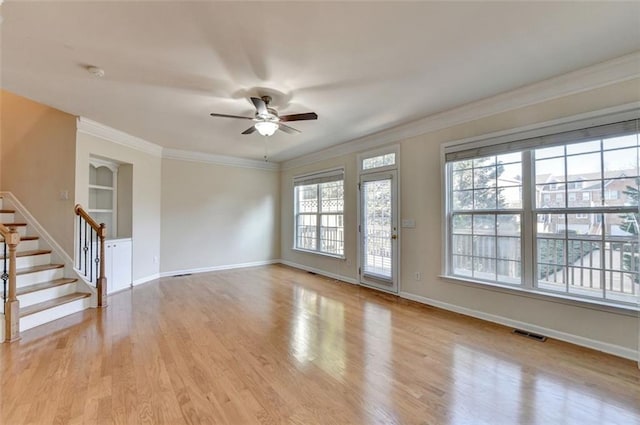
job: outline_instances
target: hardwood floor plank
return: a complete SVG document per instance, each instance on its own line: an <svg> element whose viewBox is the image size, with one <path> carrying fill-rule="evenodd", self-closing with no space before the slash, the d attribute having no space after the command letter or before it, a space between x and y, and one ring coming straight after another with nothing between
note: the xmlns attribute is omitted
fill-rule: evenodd
<svg viewBox="0 0 640 425"><path fill-rule="evenodd" d="M195 424L496 424L640 424L640 373L633 362L553 340L542 343L512 335L510 329L283 266L267 266L164 279L110 296L108 309L84 311L23 333L21 342L0 345L1 386L0 424L163 424L172 425Z"/></svg>

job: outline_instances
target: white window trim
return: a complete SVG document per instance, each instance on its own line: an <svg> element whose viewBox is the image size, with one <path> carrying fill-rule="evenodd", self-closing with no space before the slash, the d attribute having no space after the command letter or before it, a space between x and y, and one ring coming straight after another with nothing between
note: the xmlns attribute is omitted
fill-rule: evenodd
<svg viewBox="0 0 640 425"><path fill-rule="evenodd" d="M346 259L346 247L343 248L343 255L330 253L319 250L311 250L297 247L297 228L298 204L296 196L296 181L303 181L306 179L312 179L315 177L337 175L342 174L343 190L344 190L345 184L345 167L338 167L336 168L326 169L304 174L302 175L294 176L292 180L293 204L294 209L293 214L293 233L292 250L294 251L318 255L339 259ZM344 226L344 192L343 193L343 209L342 213L343 219L343 228ZM347 241L343 240L343 246ZM319 212L315 215L320 216Z"/></svg>
<svg viewBox="0 0 640 425"><path fill-rule="evenodd" d="M442 244L441 271L440 277L455 282L501 292L505 291L547 299L551 301L560 300L569 304L581 306L590 305L597 309L617 311L640 311L640 295L636 305L628 304L615 304L603 299L593 299L578 297L573 297L569 294L557 293L548 293L533 286L533 282L528 282L525 276L532 276L533 243L525 243L523 236L522 269L523 278L521 286L517 286L462 277L449 274L451 258L449 254L451 246L448 210L451 201L449 195L450 177L447 171L446 152L452 148L460 151L516 141L523 139L538 137L623 121L640 119L640 101L627 104L605 109L512 129L444 143L440 144L440 164L442 180L441 203L442 207L441 212L441 238ZM526 202L531 202L531 197L526 192L532 189L523 185L523 208ZM531 161L523 159L523 173L531 173ZM524 220L533 220L533 214L524 214Z"/></svg>

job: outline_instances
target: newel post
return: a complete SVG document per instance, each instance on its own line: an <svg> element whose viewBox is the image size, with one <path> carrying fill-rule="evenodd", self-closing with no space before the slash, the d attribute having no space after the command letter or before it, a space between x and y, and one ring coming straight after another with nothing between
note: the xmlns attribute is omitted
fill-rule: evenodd
<svg viewBox="0 0 640 425"><path fill-rule="evenodd" d="M16 254L17 246L20 241L20 235L13 227L5 240L9 250L8 289L8 295L5 304L5 342L12 342L20 339L19 322L19 301L16 294Z"/></svg>
<svg viewBox="0 0 640 425"><path fill-rule="evenodd" d="M106 227L104 223L101 223L99 229L98 233L100 248L99 271L99 276L97 282L97 288L98 296L97 307L101 308L107 306L107 280L105 272L105 249Z"/></svg>

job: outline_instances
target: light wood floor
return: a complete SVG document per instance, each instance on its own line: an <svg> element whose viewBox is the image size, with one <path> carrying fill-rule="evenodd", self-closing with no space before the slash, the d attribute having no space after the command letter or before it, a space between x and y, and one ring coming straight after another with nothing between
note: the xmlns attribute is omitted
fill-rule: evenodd
<svg viewBox="0 0 640 425"><path fill-rule="evenodd" d="M510 334L510 329L398 299L373 291L281 266L270 266L163 279L111 296L106 311L90 310L23 333L22 342L0 345L0 423L4 425L35 424L368 424L640 424L640 373L633 362L551 340L543 344Z"/></svg>

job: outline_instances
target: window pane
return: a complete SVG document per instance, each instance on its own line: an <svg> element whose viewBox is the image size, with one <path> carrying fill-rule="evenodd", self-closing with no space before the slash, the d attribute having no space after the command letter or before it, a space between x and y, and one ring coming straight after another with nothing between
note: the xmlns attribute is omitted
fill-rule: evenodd
<svg viewBox="0 0 640 425"><path fill-rule="evenodd" d="M521 222L519 214L499 214L497 217L497 235L514 236L520 236L520 222Z"/></svg>
<svg viewBox="0 0 640 425"><path fill-rule="evenodd" d="M486 167L474 168L473 172L474 180L474 188L477 189L495 187L496 185L496 169L495 165L490 167Z"/></svg>
<svg viewBox="0 0 640 425"><path fill-rule="evenodd" d="M554 183L565 181L565 161L564 157L551 159L539 160L535 160L536 184L547 184L551 185Z"/></svg>
<svg viewBox="0 0 640 425"><path fill-rule="evenodd" d="M516 260L520 260L521 258L520 252L521 248L520 238L508 237L497 237L497 259Z"/></svg>
<svg viewBox="0 0 640 425"><path fill-rule="evenodd" d="M608 151L603 152L603 162L605 174L605 178L633 177L638 176L638 148L629 148L625 149L621 149Z"/></svg>
<svg viewBox="0 0 640 425"><path fill-rule="evenodd" d="M590 154L586 154L570 156L567 157L567 180L574 181L581 178L586 179L598 179L602 178L601 171L601 158L600 153L592 153Z"/></svg>
<svg viewBox="0 0 640 425"><path fill-rule="evenodd" d="M453 171L453 190L468 190L473 188L473 171L470 169L467 170Z"/></svg>
<svg viewBox="0 0 640 425"><path fill-rule="evenodd" d="M628 136L616 137L603 140L603 146L605 150L626 147L638 146L638 135L626 135Z"/></svg>
<svg viewBox="0 0 640 425"><path fill-rule="evenodd" d="M302 213L313 212L317 212L318 207L317 192L317 183L312 185L298 186L296 187L298 194L298 212Z"/></svg>
<svg viewBox="0 0 640 425"><path fill-rule="evenodd" d="M539 159L555 157L560 157L564 156L565 152L564 146L554 146L556 147L543 148L535 150L535 159Z"/></svg>
<svg viewBox="0 0 640 425"><path fill-rule="evenodd" d="M537 235L554 235L558 237L566 237L566 218L565 214L537 214Z"/></svg>
<svg viewBox="0 0 640 425"><path fill-rule="evenodd" d="M338 181L320 184L321 198L321 212L342 212L344 207L343 185L343 181Z"/></svg>
<svg viewBox="0 0 640 425"><path fill-rule="evenodd" d="M452 258L452 266L454 274L458 275L467 276L472 276L473 274L472 269L473 271L473 260L471 256L467 256L453 255Z"/></svg>
<svg viewBox="0 0 640 425"><path fill-rule="evenodd" d="M389 166L395 164L395 153L387 153L389 154L380 155L375 157L369 158L364 159L362 163L362 169L364 170L381 167Z"/></svg>
<svg viewBox="0 0 640 425"><path fill-rule="evenodd" d="M480 279L493 281L497 280L496 269L496 260L491 258L483 258L473 257L473 276Z"/></svg>
<svg viewBox="0 0 640 425"><path fill-rule="evenodd" d="M298 217L296 239L296 247L302 249L316 250L316 246L317 236L316 232L317 228L316 223L316 215L299 215Z"/></svg>
<svg viewBox="0 0 640 425"><path fill-rule="evenodd" d="M521 284L521 263L518 261L511 261L497 260L497 267L498 281L506 283L517 284Z"/></svg>
<svg viewBox="0 0 640 425"><path fill-rule="evenodd" d="M473 233L476 235L494 235L496 232L496 216L492 214L473 215Z"/></svg>
<svg viewBox="0 0 640 425"><path fill-rule="evenodd" d="M496 189L481 189L474 191L474 209L480 209L478 210L487 209L497 209L497 203L498 193Z"/></svg>
<svg viewBox="0 0 640 425"><path fill-rule="evenodd" d="M454 191L452 195L453 199L453 210L469 210L473 209L473 193L472 189L467 191Z"/></svg>
<svg viewBox="0 0 640 425"><path fill-rule="evenodd" d="M342 255L344 251L344 237L343 218L342 214L334 214L330 215L322 215L320 232L321 232L320 238L321 245L320 250L324 252L338 255Z"/></svg>
<svg viewBox="0 0 640 425"><path fill-rule="evenodd" d="M578 143L570 144L566 146L567 155L571 155L576 154L592 152L600 152L600 142L598 139L597 141L593 141Z"/></svg>

